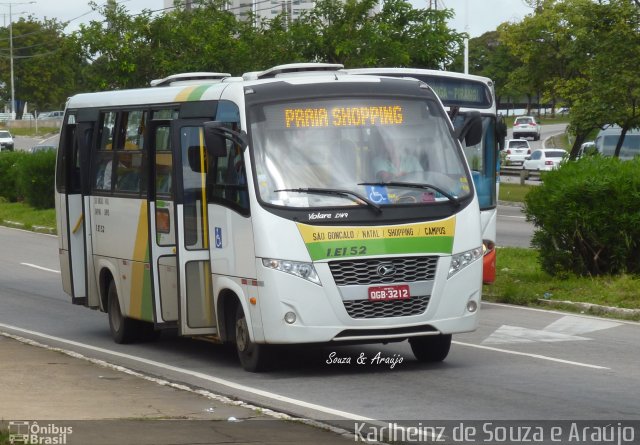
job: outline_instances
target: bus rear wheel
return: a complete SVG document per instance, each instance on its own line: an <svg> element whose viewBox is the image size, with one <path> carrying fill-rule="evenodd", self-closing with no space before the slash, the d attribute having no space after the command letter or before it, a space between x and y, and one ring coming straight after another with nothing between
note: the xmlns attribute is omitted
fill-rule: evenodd
<svg viewBox="0 0 640 445"><path fill-rule="evenodd" d="M409 339L410 346L416 358L421 362L442 362L447 356L450 349L452 338L452 334L440 334L440 335L413 337Z"/></svg>
<svg viewBox="0 0 640 445"><path fill-rule="evenodd" d="M258 372L266 370L270 364L270 349L268 345L253 343L250 338L249 330L245 315L241 305L238 305L235 318L235 341L238 358L243 368L249 372Z"/></svg>
<svg viewBox="0 0 640 445"><path fill-rule="evenodd" d="M115 282L111 281L108 291L108 314L110 330L113 340L119 344L125 344L132 343L140 338L140 328L139 321L126 317L122 313L118 298Z"/></svg>

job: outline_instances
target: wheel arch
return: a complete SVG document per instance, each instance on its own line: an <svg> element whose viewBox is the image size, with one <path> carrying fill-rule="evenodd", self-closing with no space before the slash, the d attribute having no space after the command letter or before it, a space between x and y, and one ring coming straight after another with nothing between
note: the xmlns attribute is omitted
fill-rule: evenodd
<svg viewBox="0 0 640 445"><path fill-rule="evenodd" d="M221 290L217 298L216 311L218 322L219 335L221 340L226 343L231 343L235 342L235 315L238 306L242 306L240 298L235 291L227 288Z"/></svg>
<svg viewBox="0 0 640 445"><path fill-rule="evenodd" d="M109 286L112 281L115 283L116 289L121 307L122 307L122 295L119 288L118 280L115 279L117 272L112 264L106 261L102 260L98 264L98 285L101 308L102 312L108 312L108 296Z"/></svg>

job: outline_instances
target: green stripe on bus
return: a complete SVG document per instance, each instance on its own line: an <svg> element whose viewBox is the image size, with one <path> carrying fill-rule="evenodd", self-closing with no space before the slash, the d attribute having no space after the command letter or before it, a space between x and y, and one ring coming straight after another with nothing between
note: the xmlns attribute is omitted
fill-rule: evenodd
<svg viewBox="0 0 640 445"><path fill-rule="evenodd" d="M205 91L211 86L209 85L202 85L197 87L192 91L191 91L187 98L187 101L195 101L200 100Z"/></svg>
<svg viewBox="0 0 640 445"><path fill-rule="evenodd" d="M354 257L378 255L391 254L407 254L434 253L451 254L453 245L453 237L442 236L444 237L412 238L405 238L381 240L364 240L360 241L354 240L313 243L308 243L307 248L312 260L333 259L344 257Z"/></svg>

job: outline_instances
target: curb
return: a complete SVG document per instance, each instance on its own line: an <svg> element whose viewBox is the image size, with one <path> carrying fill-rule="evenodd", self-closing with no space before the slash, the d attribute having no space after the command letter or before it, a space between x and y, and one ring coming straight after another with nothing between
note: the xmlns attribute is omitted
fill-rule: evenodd
<svg viewBox="0 0 640 445"><path fill-rule="evenodd" d="M538 299L538 303L543 303L550 306L569 306L594 313L605 314L609 314L626 317L635 316L640 316L640 309L619 308L617 307L605 306L591 303L579 302L575 302L564 300L554 300Z"/></svg>
<svg viewBox="0 0 640 445"><path fill-rule="evenodd" d="M26 230L34 232L47 234L56 235L57 232L55 228L43 226L32 226L30 229L26 228L25 224L19 222L7 220L0 220L0 225L6 226L12 228Z"/></svg>

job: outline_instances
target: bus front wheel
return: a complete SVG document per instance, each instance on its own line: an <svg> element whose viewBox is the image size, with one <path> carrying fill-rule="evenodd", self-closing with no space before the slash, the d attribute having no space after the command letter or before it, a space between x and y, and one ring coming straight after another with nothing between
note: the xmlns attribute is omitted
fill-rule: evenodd
<svg viewBox="0 0 640 445"><path fill-rule="evenodd" d="M258 372L266 370L269 364L270 353L268 345L253 343L250 338L249 330L245 315L241 305L238 305L235 318L235 340L237 353L243 369L250 372Z"/></svg>
<svg viewBox="0 0 640 445"><path fill-rule="evenodd" d="M444 360L447 356L450 349L452 338L452 334L440 334L440 335L413 337L409 339L409 342L412 350L418 361L425 362L439 362Z"/></svg>

